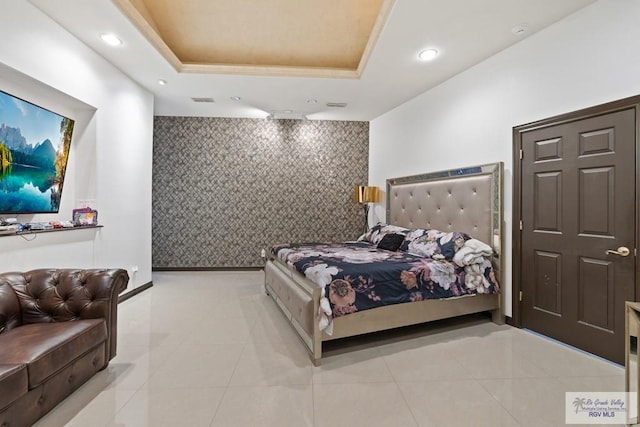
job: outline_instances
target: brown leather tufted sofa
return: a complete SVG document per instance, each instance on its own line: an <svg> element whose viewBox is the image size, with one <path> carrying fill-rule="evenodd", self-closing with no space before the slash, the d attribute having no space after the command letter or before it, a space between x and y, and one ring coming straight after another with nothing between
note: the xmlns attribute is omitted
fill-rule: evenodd
<svg viewBox="0 0 640 427"><path fill-rule="evenodd" d="M100 370L104 369L116 354L117 332L117 306L118 296L127 286L129 278L124 269L39 269L22 273L16 272L0 274L0 427L27 426L31 425Z"/></svg>

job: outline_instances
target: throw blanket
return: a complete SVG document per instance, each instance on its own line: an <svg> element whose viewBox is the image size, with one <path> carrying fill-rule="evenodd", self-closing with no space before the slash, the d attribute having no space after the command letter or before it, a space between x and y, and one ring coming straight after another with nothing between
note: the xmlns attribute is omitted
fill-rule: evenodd
<svg viewBox="0 0 640 427"><path fill-rule="evenodd" d="M480 264L484 262L486 258L491 257L493 252L492 248L488 245L476 239L470 239L465 241L463 246L457 251L453 257L453 261L460 267L468 266L474 264Z"/></svg>

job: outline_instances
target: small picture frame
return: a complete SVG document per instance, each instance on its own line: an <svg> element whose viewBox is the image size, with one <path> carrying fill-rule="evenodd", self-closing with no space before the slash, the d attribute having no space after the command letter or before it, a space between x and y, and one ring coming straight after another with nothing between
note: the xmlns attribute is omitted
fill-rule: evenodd
<svg viewBox="0 0 640 427"><path fill-rule="evenodd" d="M98 214L97 210L87 209L78 209L73 211L73 222L77 225L81 226L98 225Z"/></svg>

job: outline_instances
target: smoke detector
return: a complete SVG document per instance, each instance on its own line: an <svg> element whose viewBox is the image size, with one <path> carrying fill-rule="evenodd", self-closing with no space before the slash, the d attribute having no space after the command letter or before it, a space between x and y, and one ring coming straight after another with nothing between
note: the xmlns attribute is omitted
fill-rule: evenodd
<svg viewBox="0 0 640 427"><path fill-rule="evenodd" d="M526 23L522 23L513 27L511 31L512 31L513 34L519 36L524 34L528 29L528 24Z"/></svg>

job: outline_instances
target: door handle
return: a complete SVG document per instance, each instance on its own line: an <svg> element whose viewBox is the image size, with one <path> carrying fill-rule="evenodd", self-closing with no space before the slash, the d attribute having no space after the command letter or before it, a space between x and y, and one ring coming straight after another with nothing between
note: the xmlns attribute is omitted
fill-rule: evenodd
<svg viewBox="0 0 640 427"><path fill-rule="evenodd" d="M604 253L609 254L618 255L623 257L627 257L630 253L630 249L626 247L622 246L615 250L608 250Z"/></svg>

